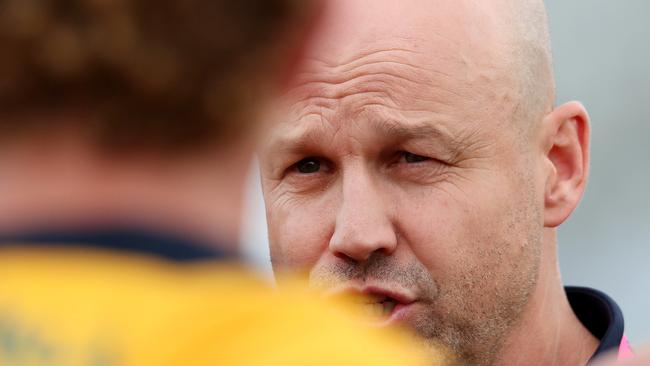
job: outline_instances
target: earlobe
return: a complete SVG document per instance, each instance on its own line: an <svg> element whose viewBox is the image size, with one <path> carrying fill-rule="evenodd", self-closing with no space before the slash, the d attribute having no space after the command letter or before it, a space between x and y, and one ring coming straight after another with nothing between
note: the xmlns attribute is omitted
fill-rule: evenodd
<svg viewBox="0 0 650 366"><path fill-rule="evenodd" d="M589 160L589 118L583 105L577 102L570 102L557 108L544 119L544 129L546 133L545 145L546 159L548 166L546 174L544 223L546 227L557 227L565 221L577 206L584 192L588 176Z"/></svg>

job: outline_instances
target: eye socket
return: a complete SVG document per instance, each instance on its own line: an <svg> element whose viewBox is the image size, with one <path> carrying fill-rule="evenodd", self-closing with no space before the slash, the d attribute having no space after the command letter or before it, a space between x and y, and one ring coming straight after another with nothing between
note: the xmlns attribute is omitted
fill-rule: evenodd
<svg viewBox="0 0 650 366"><path fill-rule="evenodd" d="M319 172L321 169L321 162L319 159L312 157L307 158L303 159L296 163L295 167L298 172L302 174L311 174Z"/></svg>
<svg viewBox="0 0 650 366"><path fill-rule="evenodd" d="M429 158L419 155L407 152L402 152L402 155L405 161L410 164L412 163L416 163L425 161L430 160Z"/></svg>

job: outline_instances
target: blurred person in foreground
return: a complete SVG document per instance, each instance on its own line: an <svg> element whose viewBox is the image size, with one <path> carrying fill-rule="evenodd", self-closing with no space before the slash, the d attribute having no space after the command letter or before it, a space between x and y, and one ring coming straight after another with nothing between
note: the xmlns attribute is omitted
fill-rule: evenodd
<svg viewBox="0 0 650 366"><path fill-rule="evenodd" d="M161 0L157 1L79 0L0 0L0 365L308 365L417 364L421 357L400 337L348 324L352 318L313 301L299 291L278 295L235 265L242 193L257 126L257 112L288 76L316 10L308 0Z"/></svg>
<svg viewBox="0 0 650 366"><path fill-rule="evenodd" d="M630 356L621 311L613 300L598 290L562 286L557 257L557 227L566 221L583 196L589 168L589 117L580 102L555 105L555 88L545 8L542 0L502 0L480 1L448 0L332 0L328 21L308 52L309 61L286 96L287 116L274 130L262 155L261 165L273 265L278 272L286 268L304 270L314 286L333 296L343 293L362 293L373 299L365 304L366 311L382 314L381 325L402 324L414 329L425 341L442 343L453 350L468 365L583 365L611 350L623 358Z"/></svg>

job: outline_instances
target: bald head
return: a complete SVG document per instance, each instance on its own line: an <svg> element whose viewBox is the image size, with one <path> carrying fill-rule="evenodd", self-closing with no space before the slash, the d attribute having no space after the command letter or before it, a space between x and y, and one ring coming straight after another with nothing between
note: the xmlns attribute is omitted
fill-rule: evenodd
<svg viewBox="0 0 650 366"><path fill-rule="evenodd" d="M545 7L542 0L501 0L481 1L459 0L412 0L404 2L385 0L333 0L329 9L331 13L312 54L316 60L331 66L346 64L354 60L370 56L375 52L396 51L406 57L406 52L419 54L413 66L429 70L428 79L437 79L433 82L443 88L447 81L458 86L457 93L462 93L469 88L479 89L481 94L488 94L511 104L506 108L514 120L525 126L533 125L552 109L554 101L554 87L551 52ZM341 70L331 70L335 73Z"/></svg>

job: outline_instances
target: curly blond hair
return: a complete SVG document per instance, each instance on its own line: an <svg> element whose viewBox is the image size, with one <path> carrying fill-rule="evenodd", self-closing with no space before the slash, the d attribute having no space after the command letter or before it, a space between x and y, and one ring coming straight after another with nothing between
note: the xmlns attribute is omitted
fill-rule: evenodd
<svg viewBox="0 0 650 366"><path fill-rule="evenodd" d="M310 1L296 0L0 0L0 134L5 137L45 128L56 128L56 119L23 117L36 113L47 114L81 110L94 118L75 122L81 130L89 132L100 143L111 148L160 149L172 151L191 150L222 140L244 130L250 118L248 114L283 56L289 36L307 18Z"/></svg>

